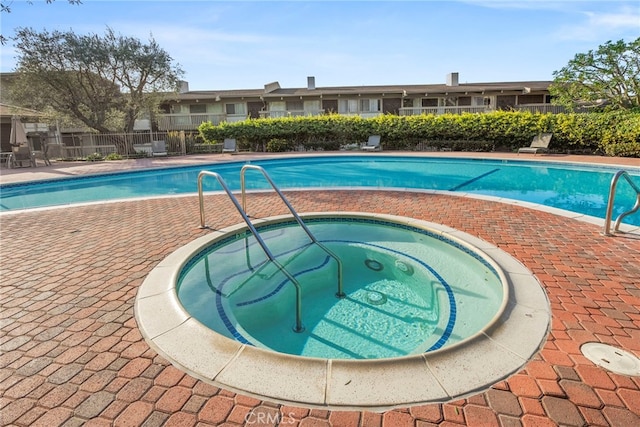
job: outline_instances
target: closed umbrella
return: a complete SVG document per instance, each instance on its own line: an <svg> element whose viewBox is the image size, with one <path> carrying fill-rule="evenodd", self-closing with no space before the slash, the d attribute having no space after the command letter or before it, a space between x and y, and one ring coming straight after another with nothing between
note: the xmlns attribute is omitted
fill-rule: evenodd
<svg viewBox="0 0 640 427"><path fill-rule="evenodd" d="M36 162L29 143L24 126L17 116L12 116L12 125L11 129L10 142L13 148L12 151L12 167L19 163L21 167L25 161L29 163L30 166L36 166Z"/></svg>
<svg viewBox="0 0 640 427"><path fill-rule="evenodd" d="M15 146L22 145L28 145L29 142L26 133L25 129L22 123L17 116L13 115L11 121L11 128L10 141L11 145Z"/></svg>

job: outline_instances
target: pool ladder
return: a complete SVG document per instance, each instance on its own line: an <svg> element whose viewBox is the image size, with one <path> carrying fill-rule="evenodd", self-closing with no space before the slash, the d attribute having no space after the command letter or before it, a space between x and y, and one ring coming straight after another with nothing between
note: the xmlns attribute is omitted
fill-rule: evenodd
<svg viewBox="0 0 640 427"><path fill-rule="evenodd" d="M203 177L208 176L215 177L223 189L227 194L247 225L250 231L268 258L294 285L296 294L295 313L296 320L293 329L296 332L303 332L305 328L302 323L302 304L301 285L289 271L277 260L255 228L246 212L245 170L252 169L260 171L271 186L285 204L295 219L311 240L313 242L337 262L338 270L338 282L336 295L339 299L345 297L343 289L343 283L342 264L339 258L331 251L316 239L289 202L264 169L260 166L247 164L243 166L240 173L241 183L242 205L241 205L228 187L221 175L215 172L209 171L201 171L198 176L198 189L200 216L200 228L207 228L205 221L204 201L202 185Z"/></svg>
<svg viewBox="0 0 640 427"><path fill-rule="evenodd" d="M627 171L621 170L614 175L611 182L604 225L603 235L609 236L618 231L621 222L623 218L637 211L640 207L640 189L631 178ZM613 232L611 232L611 228L612 214L615 196L616 187L620 178L624 178L635 191L636 193L636 201L632 209L619 215L615 221Z"/></svg>

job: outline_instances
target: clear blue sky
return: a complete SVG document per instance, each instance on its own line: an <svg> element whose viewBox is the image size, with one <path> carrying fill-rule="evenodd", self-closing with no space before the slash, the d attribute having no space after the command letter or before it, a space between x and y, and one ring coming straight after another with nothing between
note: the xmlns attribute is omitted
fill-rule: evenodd
<svg viewBox="0 0 640 427"><path fill-rule="evenodd" d="M552 80L552 73L566 65L576 54L595 49L609 40L633 40L640 36L640 1L501 0L433 1L200 1L108 1L86 0L80 5L71 5L65 0L57 0L51 5L42 0L33 0L31 5L24 0L1 0L12 8L10 13L2 13L2 35L12 37L16 27L104 34L107 25L122 35L135 37L146 42L151 35L183 69L191 90L261 88L266 83L278 81L282 87L306 87L306 76L316 76L316 86L408 84L444 83L447 72L460 72L460 83L501 81ZM14 71L16 54L11 41L1 48L1 72Z"/></svg>

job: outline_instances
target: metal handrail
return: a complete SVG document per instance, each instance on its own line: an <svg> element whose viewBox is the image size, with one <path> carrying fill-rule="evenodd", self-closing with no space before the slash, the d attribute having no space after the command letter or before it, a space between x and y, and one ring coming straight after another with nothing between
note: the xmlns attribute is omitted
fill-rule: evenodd
<svg viewBox="0 0 640 427"><path fill-rule="evenodd" d="M606 213L603 234L610 237L612 234L610 230L612 218L612 214L616 187L618 182L621 177L625 178L630 185L636 192L636 201L632 209L619 215L615 222L613 233L617 232L623 218L637 211L640 207L640 189L633 181L627 171L623 170L619 170L614 176L611 181Z"/></svg>
<svg viewBox="0 0 640 427"><path fill-rule="evenodd" d="M248 169L252 169L260 171L268 182L288 208L290 212L311 240L337 262L338 270L338 289L336 295L339 298L344 298L346 295L343 290L343 280L342 263L338 257L324 245L317 240L297 213L284 195L276 185L266 171L261 166L249 164L245 164L241 169L240 175L242 202L242 208L246 215L246 198L245 171Z"/></svg>
<svg viewBox="0 0 640 427"><path fill-rule="evenodd" d="M198 190L201 228L209 228L205 225L204 202L202 184L204 176L212 176L216 178L233 203L236 208L246 223L249 229L256 239L267 256L288 279L292 282L295 287L296 293L296 322L293 328L294 332L303 332L305 328L302 324L302 304L301 287L299 283L276 259L264 242L235 197L231 192L220 174L210 171L201 171L198 176Z"/></svg>

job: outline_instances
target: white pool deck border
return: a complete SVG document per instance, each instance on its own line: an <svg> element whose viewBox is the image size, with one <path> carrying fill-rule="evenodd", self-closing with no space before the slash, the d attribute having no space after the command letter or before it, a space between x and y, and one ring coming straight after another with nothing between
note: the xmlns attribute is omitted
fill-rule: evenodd
<svg viewBox="0 0 640 427"><path fill-rule="evenodd" d="M135 316L142 334L149 345L178 368L210 384L242 394L280 403L312 408L383 411L393 408L456 400L485 390L521 369L540 350L550 330L551 309L547 296L537 278L520 262L504 251L474 236L446 226L416 219L389 215L347 212L309 213L300 216L361 216L423 228L470 247L491 260L504 275L508 295L502 309L490 324L472 337L458 344L432 352L396 358L369 360L323 359L283 354L240 343L214 332L189 315L178 301L176 286L182 268L194 254L229 234L247 226L241 224L212 232L189 243L169 255L150 272L139 289L134 306ZM278 221L283 217L271 217L253 221L257 225L269 221Z"/></svg>

